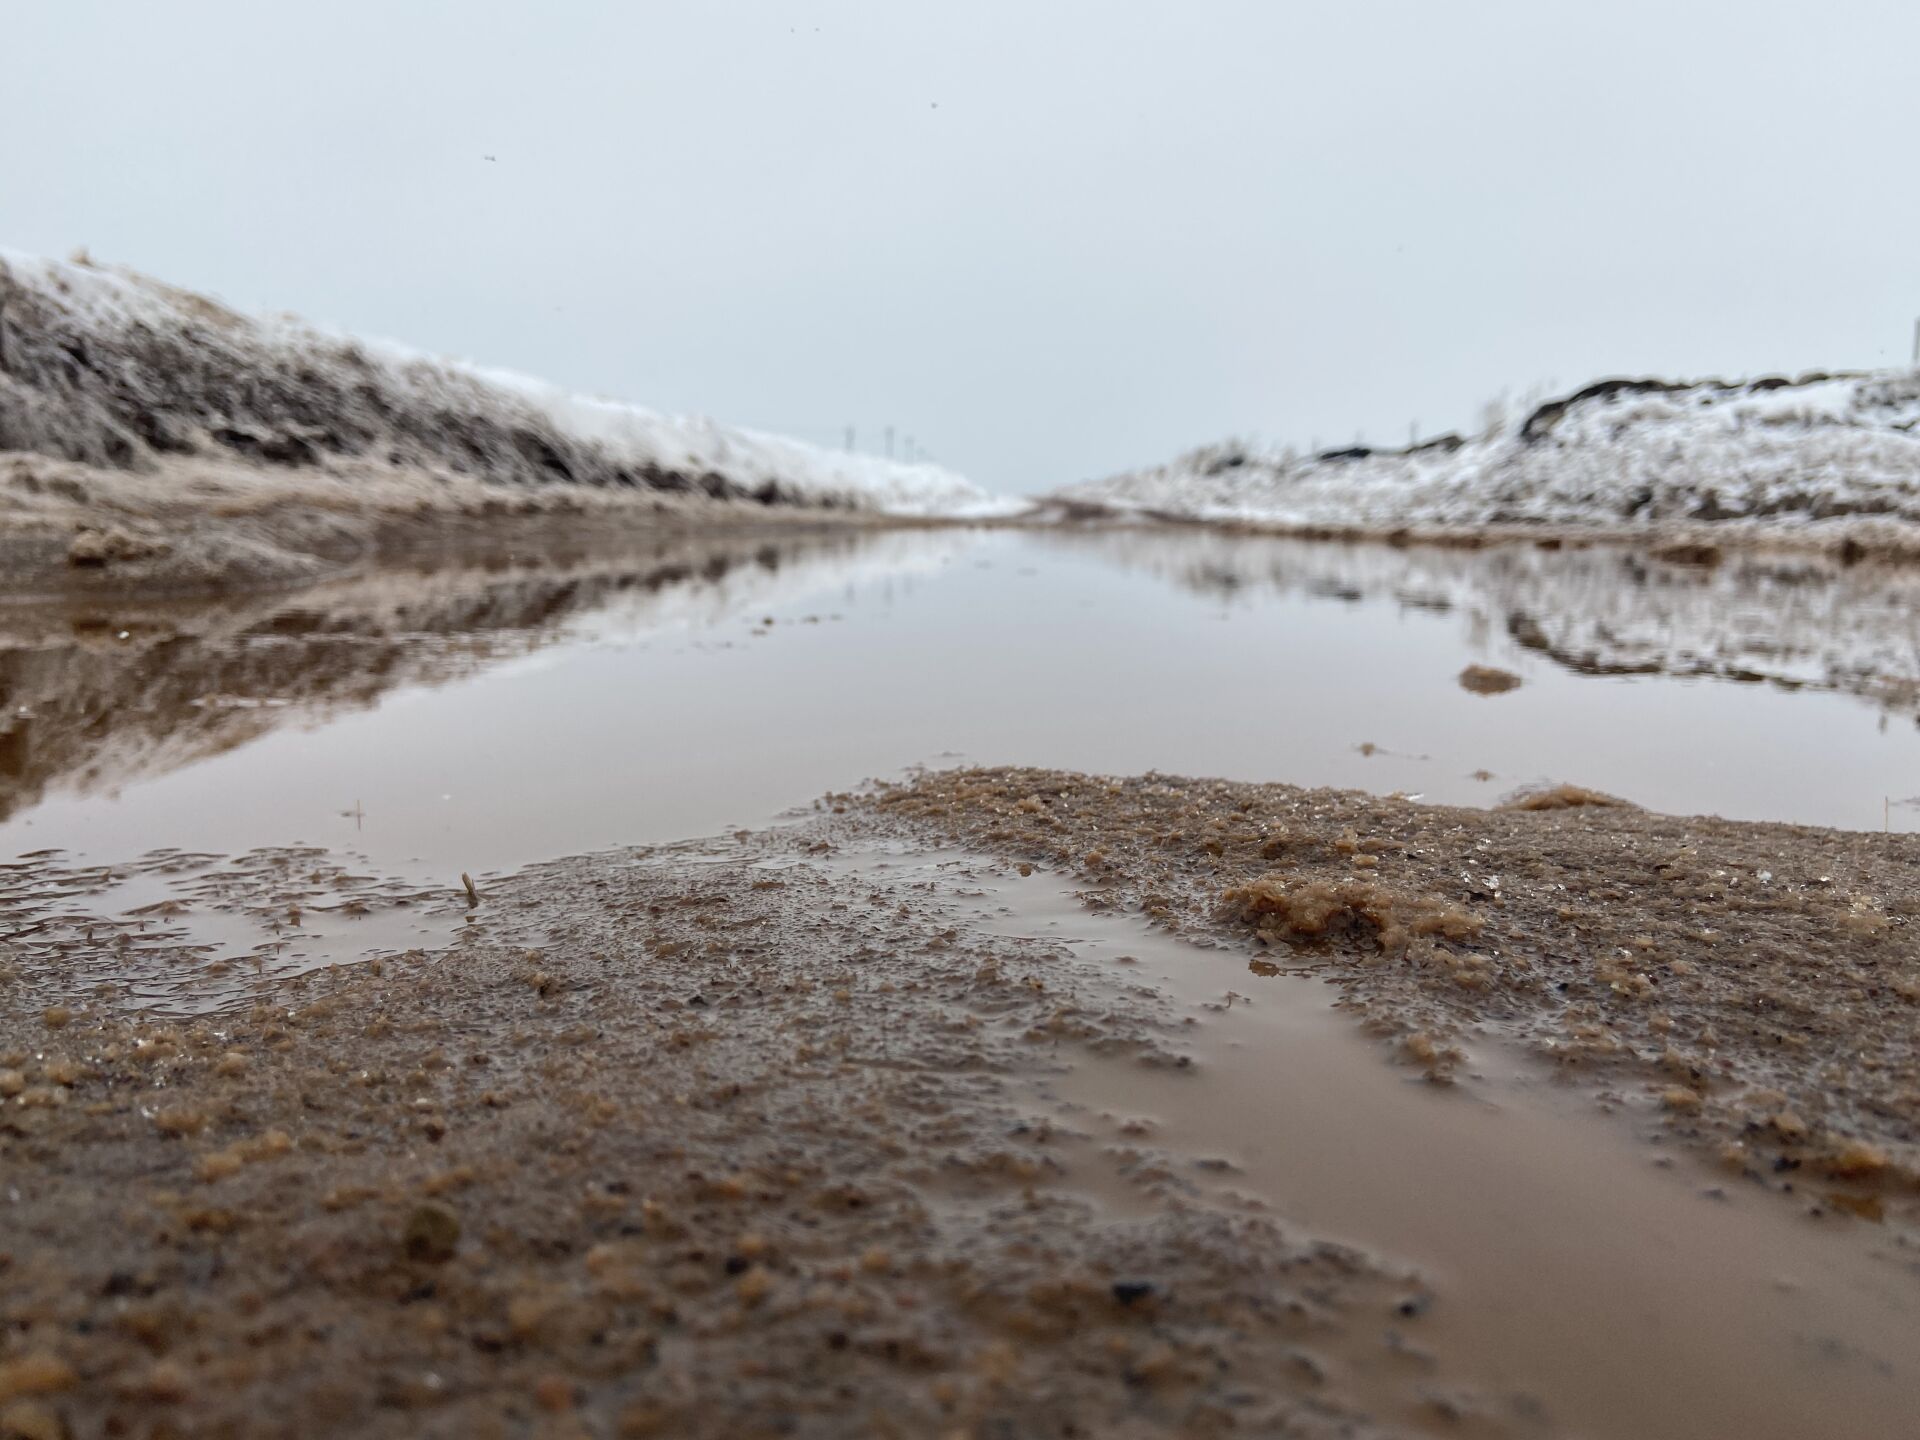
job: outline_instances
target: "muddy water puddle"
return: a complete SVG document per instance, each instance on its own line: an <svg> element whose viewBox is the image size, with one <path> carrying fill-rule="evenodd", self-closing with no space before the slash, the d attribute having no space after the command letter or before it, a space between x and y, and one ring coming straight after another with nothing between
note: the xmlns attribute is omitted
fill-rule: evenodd
<svg viewBox="0 0 1920 1440"><path fill-rule="evenodd" d="M1690 1155L1648 1144L1525 1058L1484 1037L1460 1086L1436 1088L1387 1063L1309 973L1256 973L1236 949L1203 950L1122 913L1090 910L1067 881L959 855L853 856L839 863L941 893L989 930L1067 957L1111 992L1149 986L1177 1004L1191 1071L1086 1056L1039 1088L1062 1127L1089 1140L1102 1158L1081 1161L1078 1178L1124 1204L1113 1170L1143 1138L1177 1142L1192 1160L1186 1179L1216 1196L1248 1197L1304 1230L1412 1264L1421 1276L1399 1316L1386 1319L1377 1364L1473 1376L1475 1395L1460 1398L1461 1419L1490 1416L1517 1433L1659 1436L1906 1435L1920 1402L1920 1254L1903 1237L1825 1210L1819 1219ZM1437 1376L1429 1422L1453 1409Z"/></svg>
<svg viewBox="0 0 1920 1440"><path fill-rule="evenodd" d="M446 891L378 877L313 846L255 850L233 857L164 850L115 865L65 865L58 855L38 855L0 867L0 933L8 975L24 980L41 1001L86 1000L168 1016L206 1014L253 997L261 979L293 977L336 965L446 944L464 919L464 908Z"/></svg>
<svg viewBox="0 0 1920 1440"><path fill-rule="evenodd" d="M0 846L0 964L43 997L192 1014L246 1001L258 980L419 948L487 924L486 894L500 874L558 856L759 828L832 791L923 765L1017 763L1120 773L1163 771L1356 787L1480 805L1532 782L1573 781L1666 810L1907 831L1920 825L1920 600L1906 574L1763 556L1681 566L1618 550L1410 551L1240 539L1198 533L949 531L664 541L648 552L380 573L295 596L88 611L0 611ZM1387 1064L1309 978L1249 973L1244 956L1177 945L1124 917L1093 915L1044 875L1025 882L977 863L928 875L986 928L1069 954L1104 985L1153 988L1187 1020L1196 1067L1184 1074L1084 1056L1032 1097L1067 1132L1076 1176L1121 1212L1140 1192L1108 1182L1131 1133L1151 1133L1195 1160L1188 1182L1418 1267L1433 1289L1384 1339L1402 1371L1435 1350L1494 1397L1507 1432L1676 1435L1900 1434L1920 1405L1920 1292L1900 1236L1836 1215L1822 1219L1640 1139L1487 1039L1466 1085L1437 1092Z"/></svg>
<svg viewBox="0 0 1920 1440"><path fill-rule="evenodd" d="M760 826L821 794L923 765L1021 763L1125 774L1153 770L1405 792L1441 802L1485 804L1526 785L1570 780L1674 812L1909 830L1920 822L1920 580L1903 571L1768 556L1682 566L1624 550L1397 550L1170 531L1060 530L686 536L556 564L507 557L362 576L299 594L182 604L0 609L0 854L48 853L39 864L64 873L130 865L158 884L175 852L223 859L318 848L424 896L548 857ZM444 937L447 921L417 926L378 895L344 896L295 925L264 911L236 919L175 886L120 907L158 906L125 944L171 955L191 948L204 968L305 969ZM177 981L144 972L129 992L150 1001L172 996ZM39 923L42 910L3 896L8 931Z"/></svg>
<svg viewBox="0 0 1920 1440"><path fill-rule="evenodd" d="M917 765L1018 763L1127 774L1151 770L1406 792L1440 802L1484 804L1528 783L1574 780L1664 810L1878 829L1920 826L1920 579L1799 559L1729 559L1713 569L1660 563L1625 551L1416 551L1162 532L931 532L690 542L547 569L525 565L381 574L290 598L76 612L0 611L0 848L118 861L166 846L229 854L271 844L342 847L384 871L448 880L550 856L756 825L821 793ZM1511 673L1517 689L1463 688L1469 665Z"/></svg>

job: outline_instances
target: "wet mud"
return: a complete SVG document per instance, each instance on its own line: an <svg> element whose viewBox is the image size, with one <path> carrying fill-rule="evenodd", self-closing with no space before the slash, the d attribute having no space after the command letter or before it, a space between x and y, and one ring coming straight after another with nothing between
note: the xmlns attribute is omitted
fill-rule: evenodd
<svg viewBox="0 0 1920 1440"><path fill-rule="evenodd" d="M1486 813L1345 792L1155 776L1121 779L1018 769L937 772L880 793L870 804L929 836L1071 871L1101 896L1185 935L1235 937L1259 947L1249 966L1302 968L1339 984L1353 1013L1436 1082L1471 1068L1481 1040L1517 1041L1643 1121L1716 1156L1731 1173L1778 1187L1809 1208L1915 1220L1920 1183L1920 841L1914 837L1662 816L1579 791Z"/></svg>
<svg viewBox="0 0 1920 1440"><path fill-rule="evenodd" d="M452 944L314 976L263 980L215 1014L169 1021L93 994L48 1004L48 968L12 976L0 1036L0 1321L0 1426L10 1434L455 1435L1362 1435L1400 1433L1449 1416L1450 1434L1525 1434L1539 1429L1522 1397L1478 1392L1416 1339L1429 1292L1407 1266L1296 1231L1252 1199L1210 1193L1198 1157L1143 1131L1116 1152L1050 1114L1042 1090L1081 1058L1172 1076L1191 1066L1177 1013L1153 992L1090 986L1072 959L992 934L927 885L892 879L807 831L711 846L557 861L483 889Z"/></svg>
<svg viewBox="0 0 1920 1440"><path fill-rule="evenodd" d="M97 595L0 613L0 806L25 851L0 869L0 1435L1444 1435L1903 1434L1920 1405L1919 837L1666 816L1581 784L1536 784L1491 811L1287 785L1001 768L940 770L834 797L785 829L761 830L824 732L805 707L824 685L835 725L858 686L875 736L931 758L957 701L934 671L964 668L981 594L1019 589L1035 555L1089 549L1221 604L1270 593L1448 621L1517 672L1441 655L1430 693L1501 721L1553 691L1552 669L1831 688L1907 713L1904 579L1803 558L1589 551L1418 552L1067 532L878 557L875 610L805 573L854 574L871 535L660 533L527 558L511 545L207 604ZM594 685L541 688L610 703L604 743L543 766L487 749L505 728L500 697L424 724L498 800L495 831L548 811L568 766L597 776L593 820L632 835L699 834L740 812L731 838L547 860L467 824L421 865L375 831L412 791L369 797L368 859L347 781L328 810L349 844L206 842L123 858L28 847L56 792L110 795L173 774L192 804L224 805L222 757L492 669L637 615L633 630L708 609L730 629L676 639L678 660L610 689L621 654L593 650ZM1262 681L1244 696L1264 716L1343 677L1261 672L1275 640L1214 641ZM1042 710L1068 647L1048 639L1033 671L980 671L996 711ZM1349 763L1417 774L1428 742L1381 731ZM1217 704L1142 721L1224 754ZM941 569L988 576L928 610L892 604ZM734 777L674 778L723 734L739 741ZM1288 774L1302 747L1264 718L1252 754ZM868 738L825 781L900 763ZM566 717L534 706L524 732L563 750ZM1003 749L1079 749L1017 728L985 731ZM900 700L833 647L902 678ZM106 571L144 558L104 539Z"/></svg>

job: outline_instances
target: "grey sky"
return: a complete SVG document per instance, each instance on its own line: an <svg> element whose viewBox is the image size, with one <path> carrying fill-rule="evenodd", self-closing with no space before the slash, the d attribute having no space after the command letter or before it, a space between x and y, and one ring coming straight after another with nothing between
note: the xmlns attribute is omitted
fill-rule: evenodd
<svg viewBox="0 0 1920 1440"><path fill-rule="evenodd" d="M849 420L869 445L887 420L988 487L1021 492L1149 461L1232 432L1323 443L1472 424L1495 392L1616 372L1701 373L1904 362L1920 297L1920 188L1914 182L1920 7L1905 3L1229 3L582 3L4 0L7 132L0 144L0 245L63 255L76 245L251 307L277 308L665 409L692 410L834 443Z"/></svg>

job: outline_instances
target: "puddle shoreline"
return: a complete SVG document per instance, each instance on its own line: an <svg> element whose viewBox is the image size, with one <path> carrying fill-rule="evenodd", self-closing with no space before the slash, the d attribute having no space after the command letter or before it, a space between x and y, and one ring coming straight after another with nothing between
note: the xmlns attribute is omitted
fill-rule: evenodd
<svg viewBox="0 0 1920 1440"><path fill-rule="evenodd" d="M1090 1056L1045 1086L1069 1122L1120 1151L1143 1124L1207 1163L1211 1191L1255 1197L1290 1225L1413 1264L1433 1289L1404 1327L1507 1398L1511 1418L1537 1417L1552 1433L1806 1435L1845 1418L1849 1433L1897 1435L1920 1403L1920 1375L1909 1362L1920 1341L1920 1255L1896 1260L1886 1233L1840 1216L1811 1223L1790 1203L1685 1151L1663 1156L1630 1128L1593 1110L1591 1090L1554 1093L1546 1071L1487 1035L1459 1087L1435 1092L1368 1039L1312 977L1250 975L1244 953L1197 949L1123 913L1088 912L1074 879L972 863L969 880L991 892L973 903L1001 935L1029 935L1066 948L1110 984L1150 984L1175 1000L1194 1023L1184 1033L1195 1073L1176 1077Z"/></svg>

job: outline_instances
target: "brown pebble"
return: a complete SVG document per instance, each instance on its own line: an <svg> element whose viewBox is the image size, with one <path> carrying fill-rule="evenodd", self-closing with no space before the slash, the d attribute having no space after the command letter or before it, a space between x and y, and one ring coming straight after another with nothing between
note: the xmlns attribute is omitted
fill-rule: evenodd
<svg viewBox="0 0 1920 1440"><path fill-rule="evenodd" d="M1863 1176L1876 1174L1888 1168L1889 1160L1886 1150L1858 1139L1846 1141L1829 1161L1827 1167L1831 1174L1847 1176Z"/></svg>
<svg viewBox="0 0 1920 1440"><path fill-rule="evenodd" d="M404 1250L410 1259L426 1263L441 1263L451 1258L457 1249L461 1231L460 1221L452 1211L443 1205L429 1203L417 1206L410 1214L405 1227L403 1241Z"/></svg>

